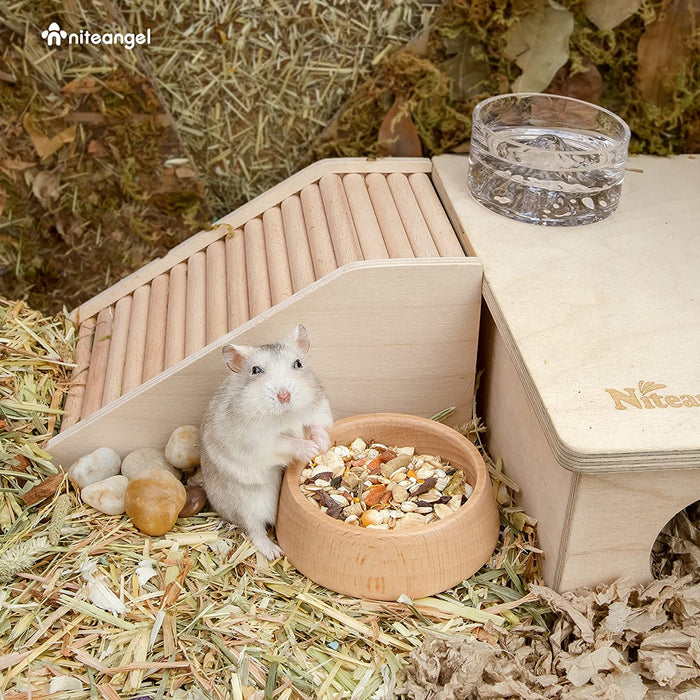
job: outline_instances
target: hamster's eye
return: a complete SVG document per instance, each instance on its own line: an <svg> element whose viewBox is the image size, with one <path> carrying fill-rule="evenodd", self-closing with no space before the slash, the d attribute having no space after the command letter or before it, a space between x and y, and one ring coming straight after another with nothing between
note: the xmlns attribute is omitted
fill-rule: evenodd
<svg viewBox="0 0 700 700"><path fill-rule="evenodd" d="M251 374L256 375L254 374L259 374L263 373L263 369L261 367L257 366L253 366L251 372Z"/></svg>
<svg viewBox="0 0 700 700"><path fill-rule="evenodd" d="M295 369L299 369L303 366L300 360L298 358L293 364L293 368Z"/></svg>

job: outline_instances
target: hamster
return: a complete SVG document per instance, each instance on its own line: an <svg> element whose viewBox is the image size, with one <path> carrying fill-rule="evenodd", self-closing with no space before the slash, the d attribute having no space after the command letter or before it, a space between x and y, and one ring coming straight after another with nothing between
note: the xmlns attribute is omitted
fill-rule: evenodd
<svg viewBox="0 0 700 700"><path fill-rule="evenodd" d="M224 359L232 374L225 379L211 400L203 418L201 432L201 478L211 506L225 519L243 529L261 553L270 560L283 555L281 548L267 537L267 528L275 524L280 487L285 467L295 460L307 461L329 449L330 441L327 430L333 424L330 406L319 382L308 365L309 338L305 326L299 325L280 342L259 347L232 345L223 346Z"/></svg>

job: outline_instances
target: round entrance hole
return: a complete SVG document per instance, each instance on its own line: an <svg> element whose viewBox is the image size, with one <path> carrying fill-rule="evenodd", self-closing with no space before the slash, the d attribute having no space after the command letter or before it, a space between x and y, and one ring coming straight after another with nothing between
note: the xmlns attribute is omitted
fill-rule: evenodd
<svg viewBox="0 0 700 700"><path fill-rule="evenodd" d="M700 500L688 506L675 515L664 527L659 534L652 548L651 557L651 568L653 576L657 579L672 575L683 576L690 574L699 575L700 571Z"/></svg>

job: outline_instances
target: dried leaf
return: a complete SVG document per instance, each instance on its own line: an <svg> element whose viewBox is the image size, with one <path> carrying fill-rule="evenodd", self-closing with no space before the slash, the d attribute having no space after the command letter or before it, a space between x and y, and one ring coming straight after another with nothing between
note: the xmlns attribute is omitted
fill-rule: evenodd
<svg viewBox="0 0 700 700"><path fill-rule="evenodd" d="M645 99L658 105L664 105L671 101L673 93L673 82L685 64L690 47L690 41L694 28L700 21L700 0L666 0L656 20L648 25L638 44L637 51L638 66L635 80L638 88Z"/></svg>
<svg viewBox="0 0 700 700"><path fill-rule="evenodd" d="M77 133L77 126L75 125L67 128L50 138L37 129L32 123L30 115L26 114L23 120L23 125L25 130L29 136L37 153L42 159L48 157L57 151L63 145L74 141Z"/></svg>
<svg viewBox="0 0 700 700"><path fill-rule="evenodd" d="M602 88L602 79L597 67L587 57L582 60L587 70L577 73L571 73L571 67L569 63L558 70L550 84L545 91L550 94L560 95L575 98L596 104L600 104Z"/></svg>
<svg viewBox="0 0 700 700"><path fill-rule="evenodd" d="M620 24L637 12L641 5L641 0L585 0L585 13L588 19L592 21L600 30L608 30L612 29Z"/></svg>
<svg viewBox="0 0 700 700"><path fill-rule="evenodd" d="M45 208L49 208L50 201L56 198L58 195L60 184L60 172L56 171L52 172L46 171L41 171L36 175L32 184L32 191L34 195L41 203Z"/></svg>
<svg viewBox="0 0 700 700"><path fill-rule="evenodd" d="M404 97L399 95L395 99L394 103L385 116L380 126L378 136L378 152L380 156L413 157L420 157L422 153L421 143L411 117L410 104Z"/></svg>
<svg viewBox="0 0 700 700"><path fill-rule="evenodd" d="M522 74L512 83L513 92L540 92L549 85L558 69L566 63L569 57L569 39L574 27L574 19L573 14L555 3L549 4L544 1L540 10L526 14L509 31L505 54L521 68Z"/></svg>
<svg viewBox="0 0 700 700"><path fill-rule="evenodd" d="M456 101L465 101L476 95L480 91L482 82L488 77L490 72L488 64L481 56L483 55L483 48L481 44L467 35L460 35L459 39L446 41L445 45L449 53L455 52L455 55L440 63L439 67L451 80L451 98Z"/></svg>
<svg viewBox="0 0 700 700"><path fill-rule="evenodd" d="M87 76L74 79L61 88L61 92L68 94L88 94L98 92L102 89L102 87L93 76Z"/></svg>

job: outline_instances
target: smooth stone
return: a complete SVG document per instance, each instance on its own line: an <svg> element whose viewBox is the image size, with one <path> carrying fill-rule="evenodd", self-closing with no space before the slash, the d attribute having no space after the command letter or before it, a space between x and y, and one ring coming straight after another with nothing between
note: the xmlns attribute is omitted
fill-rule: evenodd
<svg viewBox="0 0 700 700"><path fill-rule="evenodd" d="M200 464L200 443L199 430L196 426L190 425L184 425L175 429L168 440L164 450L167 461L172 465L184 471L190 471Z"/></svg>
<svg viewBox="0 0 700 700"><path fill-rule="evenodd" d="M185 485L186 497L185 504L177 517L190 517L200 512L207 502L207 496L205 491L201 486L195 485Z"/></svg>
<svg viewBox="0 0 700 700"><path fill-rule="evenodd" d="M125 509L128 516L132 518L134 525L145 534L158 536L167 533L175 523L186 502L186 490L182 483L169 472L161 469L149 470L144 476L130 480L126 490Z"/></svg>
<svg viewBox="0 0 700 700"><path fill-rule="evenodd" d="M120 471L121 460L117 452L107 447L101 447L82 457L72 464L67 471L70 480L78 489L82 489L92 483L100 481L113 476L119 475Z"/></svg>
<svg viewBox="0 0 700 700"><path fill-rule="evenodd" d="M121 474L130 480L145 475L145 472L150 469L160 469L165 470L173 474L176 478L180 479L181 471L169 463L163 451L153 448L140 448L129 453L122 462L121 469Z"/></svg>
<svg viewBox="0 0 700 700"><path fill-rule="evenodd" d="M101 481L89 484L81 490L81 498L84 502L102 512L109 515L118 515L124 512L125 508L125 494L129 481L125 476L119 475L115 475Z"/></svg>

